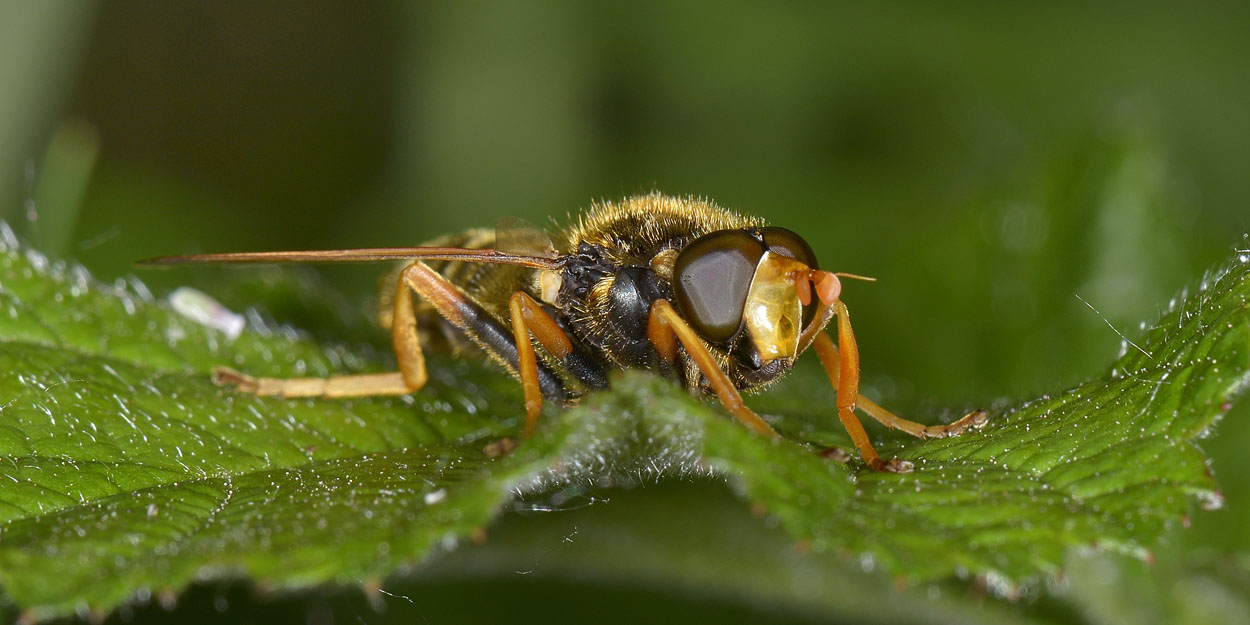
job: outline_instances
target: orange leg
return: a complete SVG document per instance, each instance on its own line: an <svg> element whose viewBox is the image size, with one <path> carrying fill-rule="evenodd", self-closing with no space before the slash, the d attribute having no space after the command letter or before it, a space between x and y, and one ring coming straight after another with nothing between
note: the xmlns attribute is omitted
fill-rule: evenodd
<svg viewBox="0 0 1250 625"><path fill-rule="evenodd" d="M288 397L318 397L335 398L406 394L421 389L428 379L423 353L420 346L416 319L410 289L426 297L438 305L438 300L449 298L449 291L437 283L446 281L420 262L410 265L400 274L393 303L392 343L400 371L378 374L338 375L325 378L310 377L300 378L257 378L223 367L213 370L213 381L220 385L235 385L239 390L260 395ZM455 291L454 297L464 297Z"/></svg>
<svg viewBox="0 0 1250 625"><path fill-rule="evenodd" d="M971 428L981 428L987 421L987 413L982 410L973 411L956 421L949 424L929 426L905 419L898 416L861 394L857 399L857 407L876 420L887 427L905 432L918 438L941 438L958 435ZM840 377L838 367L840 360L839 351L828 335L820 334L814 344L819 357L833 385L838 388Z"/></svg>
<svg viewBox="0 0 1250 625"><path fill-rule="evenodd" d="M837 317L839 342L842 346L842 357L838 359L837 408L840 419L866 463L874 470L885 470L889 468L881 459L873 447L862 425L853 412L857 405L859 378L859 353L850 323L848 312L844 303L839 300L832 305ZM815 344L820 355L822 343L832 344L827 335L822 333L816 340ZM826 365L826 369L830 368L831 363Z"/></svg>
<svg viewBox="0 0 1250 625"><path fill-rule="evenodd" d="M522 437L529 437L535 430L543 403L543 398L538 377L537 360L531 339L531 332L547 351L558 358L565 358L574 352L572 342L558 325L531 296L518 290L509 300L511 320L518 356L518 373L524 393L526 412L526 422Z"/></svg>
<svg viewBox="0 0 1250 625"><path fill-rule="evenodd" d="M655 347L661 358L672 365L676 361L678 340L692 357L702 374L706 377L722 403L739 421L759 434L774 437L778 436L775 430L745 404L733 383L716 362L697 335L665 299L654 301L650 312L647 331L649 340Z"/></svg>
<svg viewBox="0 0 1250 625"><path fill-rule="evenodd" d="M936 437L957 434L970 427L985 424L985 412L977 411L948 426L926 426L899 418L858 394L859 378L859 356L847 309L844 303L838 301L833 305L838 321L838 342L842 347L841 354L827 334L822 333L814 339L813 344L829 377L837 389L837 405L840 419L850 434L854 443L867 463L875 470L882 470L903 472L911 470L910 463L896 459L883 463L853 411L857 406L885 425L906 431L920 437L932 436Z"/></svg>

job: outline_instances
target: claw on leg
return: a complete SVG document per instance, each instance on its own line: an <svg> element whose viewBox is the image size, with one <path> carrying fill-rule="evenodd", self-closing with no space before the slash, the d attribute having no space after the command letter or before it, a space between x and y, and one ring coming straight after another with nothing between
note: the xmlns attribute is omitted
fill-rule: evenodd
<svg viewBox="0 0 1250 625"><path fill-rule="evenodd" d="M230 386L241 392L258 394L258 385L256 379L251 376L247 375L227 367L214 367L211 374L211 379L212 383L218 386Z"/></svg>
<svg viewBox="0 0 1250 625"><path fill-rule="evenodd" d="M909 473L913 472L915 467L913 463L909 461L896 458L892 458L892 459L884 463L879 470L895 473Z"/></svg>

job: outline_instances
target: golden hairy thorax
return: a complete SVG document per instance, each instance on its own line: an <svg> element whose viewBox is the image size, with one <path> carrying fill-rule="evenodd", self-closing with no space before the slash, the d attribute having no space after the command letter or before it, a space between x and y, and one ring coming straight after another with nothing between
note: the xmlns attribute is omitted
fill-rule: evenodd
<svg viewBox="0 0 1250 625"><path fill-rule="evenodd" d="M583 243L600 246L608 250L613 260L622 265L646 265L654 254L666 247L679 247L690 240L717 230L754 227L766 225L762 220L743 216L720 207L703 198L681 198L652 193L647 195L630 197L616 202L597 202L578 218L577 223L566 229L563 241L556 242L563 253L573 253Z"/></svg>

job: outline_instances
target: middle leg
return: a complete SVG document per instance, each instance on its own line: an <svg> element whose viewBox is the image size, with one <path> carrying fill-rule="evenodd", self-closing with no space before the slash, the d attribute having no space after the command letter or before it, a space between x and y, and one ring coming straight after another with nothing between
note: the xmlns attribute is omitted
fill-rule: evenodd
<svg viewBox="0 0 1250 625"><path fill-rule="evenodd" d="M547 352L559 359L565 359L574 353L574 346L568 336L531 296L519 290L510 297L509 304L512 329L517 352L517 373L522 385L525 400L526 422L522 436L527 438L534 432L543 403L543 395L539 384L537 359L531 340L531 332Z"/></svg>

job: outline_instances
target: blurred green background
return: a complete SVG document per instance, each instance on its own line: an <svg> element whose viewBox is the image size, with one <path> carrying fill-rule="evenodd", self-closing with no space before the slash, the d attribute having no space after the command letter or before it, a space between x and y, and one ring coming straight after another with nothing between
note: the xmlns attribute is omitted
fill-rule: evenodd
<svg viewBox="0 0 1250 625"><path fill-rule="evenodd" d="M632 3L301 2L15 1L0 6L0 216L45 252L81 261L105 282L134 272L134 259L175 253L417 244L433 236L515 215L542 224L561 223L590 201L652 191L701 195L803 233L828 268L876 276L879 283L848 285L845 297L855 318L869 390L890 406L919 418L1055 391L1104 368L1123 346L1109 322L1130 338L1180 290L1236 249L1250 248L1250 69L1250 4L1134 2ZM1018 617L1096 622L1202 622L1212 595L1244 601L1250 561L1250 474L1239 451L1250 440L1244 404L1205 443L1228 500L1227 510L1194 514L1194 529L1168 536L1154 568L1114 560L1118 581L1099 592L1068 589L1026 605L989 605ZM409 581L430 605L459 606L484 593L530 602L558 597L578 605L655 605L654 614L723 617L744 609L762 619L871 621L868 612L799 610L784 591L746 600L722 582L676 590L628 574L578 586L578 559L524 589L485 553L482 565L458 564L463 583ZM375 286L377 268L335 267L318 273L342 292L343 327L317 330L332 340L370 340L358 324ZM226 608L236 619L360 618L354 599L294 598L275 605L244 596ZM142 272L156 293L189 282L238 307L212 280L240 280L235 271ZM716 485L676 487L685 499L744 516ZM532 518L508 518L497 532L524 545ZM642 511L660 506L670 490L623 495ZM276 317L300 324L299 307L260 297ZM1164 610L1138 621L1132 596L1140 590ZM199 590L208 606L235 590ZM562 536L567 519L533 531ZM386 618L365 606L363 621Z"/></svg>

